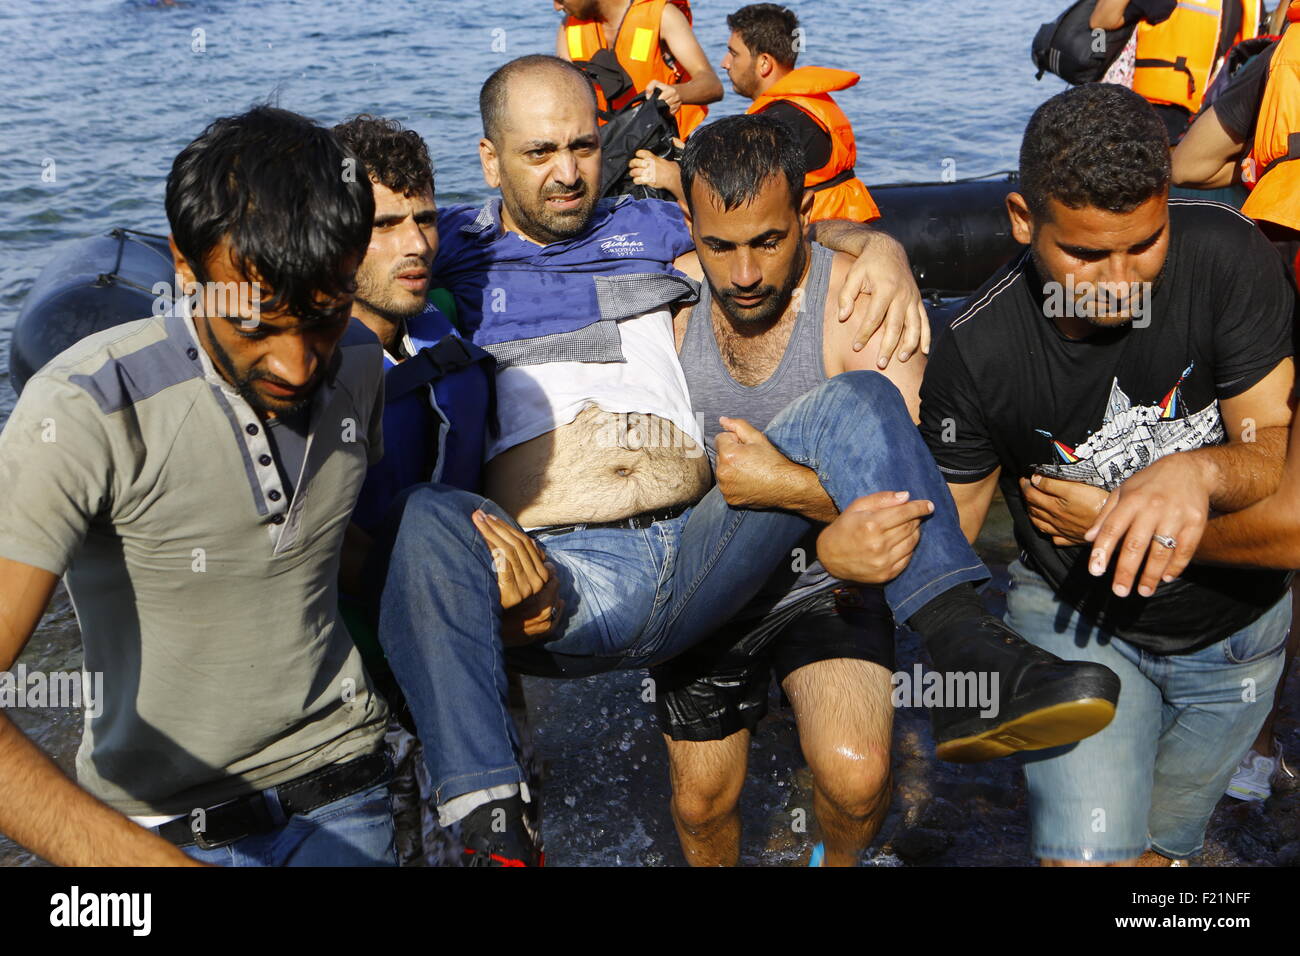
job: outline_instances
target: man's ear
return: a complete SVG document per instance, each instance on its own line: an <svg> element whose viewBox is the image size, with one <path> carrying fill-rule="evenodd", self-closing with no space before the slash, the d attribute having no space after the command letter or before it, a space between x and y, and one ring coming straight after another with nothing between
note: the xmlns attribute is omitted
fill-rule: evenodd
<svg viewBox="0 0 1300 956"><path fill-rule="evenodd" d="M802 194L799 211L800 218L803 231L806 233L809 227L810 223L812 209L815 199L815 195L813 191L805 188Z"/></svg>
<svg viewBox="0 0 1300 956"><path fill-rule="evenodd" d="M1013 238L1022 245L1028 245L1032 243L1034 218L1023 195L1013 191L1006 198L1006 206L1010 220Z"/></svg>
<svg viewBox="0 0 1300 956"><path fill-rule="evenodd" d="M774 71L775 62L769 54L763 53L757 57L755 65L757 75L765 79Z"/></svg>
<svg viewBox="0 0 1300 956"><path fill-rule="evenodd" d="M500 187L499 159L494 143L485 137L479 140L479 154L485 183L494 190Z"/></svg>

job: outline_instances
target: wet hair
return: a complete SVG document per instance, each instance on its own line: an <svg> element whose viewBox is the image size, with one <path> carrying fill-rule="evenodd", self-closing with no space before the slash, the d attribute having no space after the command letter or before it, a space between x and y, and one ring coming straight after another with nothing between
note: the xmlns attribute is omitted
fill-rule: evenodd
<svg viewBox="0 0 1300 956"><path fill-rule="evenodd" d="M259 104L244 114L218 118L178 154L167 177L165 207L174 241L200 282L205 282L208 257L227 239L236 265L244 275L271 288L259 307L268 312L284 308L307 324L333 320L333 310L319 306L321 296L333 300L351 291L353 270L365 255L374 218L373 190L367 176L345 176L347 159L357 160L330 132L297 113Z"/></svg>
<svg viewBox="0 0 1300 956"><path fill-rule="evenodd" d="M406 129L397 121L363 113L335 126L332 131L341 144L359 158L369 177L396 193L409 197L417 196L434 187L433 165L424 140L415 130Z"/></svg>
<svg viewBox="0 0 1300 956"><path fill-rule="evenodd" d="M484 137L494 143L498 142L506 111L508 86L517 75L531 73L536 74L546 70L561 74L569 74L587 90L594 110L596 102L594 91L586 74L571 63L555 56L537 54L520 57L505 64L492 73L482 86L479 97L479 104Z"/></svg>
<svg viewBox="0 0 1300 956"><path fill-rule="evenodd" d="M701 127L688 138L680 166L681 181L690 209L694 209L692 186L698 177L721 199L724 210L730 210L752 202L771 178L783 174L788 185L792 204L797 212L803 196L805 171L804 151L791 129L784 122L759 114L726 117Z"/></svg>
<svg viewBox="0 0 1300 956"><path fill-rule="evenodd" d="M1126 213L1168 189L1171 175L1169 144L1165 125L1143 97L1119 85L1094 83L1071 88L1044 102L1033 114L1026 129L1020 153L1020 190L1035 218L1049 218L1049 198L1071 209L1093 207L1116 213Z"/></svg>
<svg viewBox="0 0 1300 956"><path fill-rule="evenodd" d="M774 3L756 3L741 8L728 16L726 21L730 30L738 35L753 56L767 54L784 67L793 68L799 52L795 48L795 37L800 25L797 16L790 9Z"/></svg>

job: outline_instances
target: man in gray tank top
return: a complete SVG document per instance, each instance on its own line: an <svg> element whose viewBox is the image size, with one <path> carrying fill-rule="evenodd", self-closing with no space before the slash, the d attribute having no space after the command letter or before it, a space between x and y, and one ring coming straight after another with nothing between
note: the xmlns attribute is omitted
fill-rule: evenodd
<svg viewBox="0 0 1300 956"><path fill-rule="evenodd" d="M811 862L852 866L880 828L889 804L890 677L894 664L894 621L879 589L847 586L831 577L817 560L815 534L795 550L790 561L742 613L712 638L653 670L657 691L656 708L668 748L673 786L672 810L686 858L694 865L734 865L739 857L740 822L738 808L750 736L766 711L769 682L773 673L793 705L803 750L814 776L814 806L823 837ZM699 200L707 186L696 187L695 224L702 240L697 246L703 283L699 302L675 318L679 353L696 415L701 416L710 456L721 474L750 467L755 455L770 455L764 469L799 469L768 444L751 442L788 404L843 370L876 368L878 335L855 351L851 328L838 320L837 295L850 260L802 236L798 242L783 242L789 196L783 180L776 175L751 204L728 210ZM888 490L877 495L873 509L884 526L876 555L882 584L910 554L929 503L900 501ZM908 363L892 363L884 373L900 391L915 421L924 364L922 355ZM813 195L803 194L805 217Z"/></svg>

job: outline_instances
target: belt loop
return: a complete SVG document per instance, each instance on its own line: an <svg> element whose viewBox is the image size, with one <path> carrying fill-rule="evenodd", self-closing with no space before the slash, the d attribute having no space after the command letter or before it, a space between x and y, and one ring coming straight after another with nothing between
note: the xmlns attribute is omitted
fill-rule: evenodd
<svg viewBox="0 0 1300 956"><path fill-rule="evenodd" d="M277 786L262 791L261 795L272 820L277 828L283 826L288 822L288 818L283 808Z"/></svg>

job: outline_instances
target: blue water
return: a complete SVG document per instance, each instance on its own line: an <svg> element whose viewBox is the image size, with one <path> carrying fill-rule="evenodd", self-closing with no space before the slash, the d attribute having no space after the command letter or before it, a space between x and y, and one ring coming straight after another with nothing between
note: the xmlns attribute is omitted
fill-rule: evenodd
<svg viewBox="0 0 1300 956"><path fill-rule="evenodd" d="M14 401L7 383L9 329L34 278L64 242L121 225L166 232L162 202L165 177L175 154L211 120L269 98L330 125L362 110L397 118L424 135L436 160L439 202L474 201L485 195L477 153L477 87L495 67L518 55L552 51L557 16L549 0L495 0L491 3L427 0L200 0L164 8L136 0L5 0L0 7L0 372L0 422ZM792 5L803 19L806 46L800 62L857 70L863 82L838 98L857 130L860 174L867 183L939 179L949 159L960 177L1014 167L1022 127L1035 106L1064 86L1052 76L1035 83L1027 50L1034 28L1065 5L1063 0L806 0ZM716 69L725 51L727 15L741 0L701 0L696 5L696 32ZM745 106L720 73L729 94L712 109L715 116L742 112Z"/></svg>

